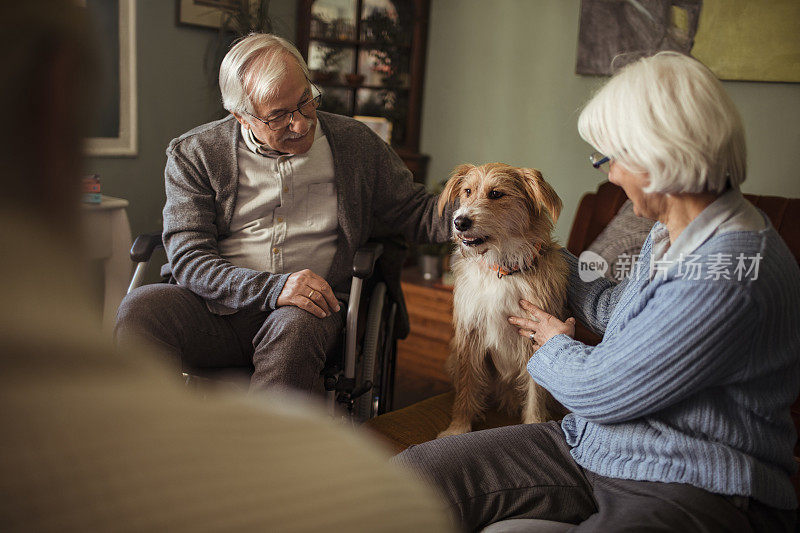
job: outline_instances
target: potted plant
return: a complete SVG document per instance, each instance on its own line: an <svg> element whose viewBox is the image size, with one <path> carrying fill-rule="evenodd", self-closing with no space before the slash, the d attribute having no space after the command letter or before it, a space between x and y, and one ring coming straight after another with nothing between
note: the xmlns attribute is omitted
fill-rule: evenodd
<svg viewBox="0 0 800 533"><path fill-rule="evenodd" d="M421 244L417 246L418 258L418 265L424 279L430 281L442 279L444 259L451 254L452 245L449 241L445 243L425 244Z"/></svg>
<svg viewBox="0 0 800 533"><path fill-rule="evenodd" d="M321 69L312 69L311 73L313 81L320 82L327 82L333 80L337 73L338 63L345 51L343 47L335 45L328 45L323 48L322 54L320 59L322 67Z"/></svg>
<svg viewBox="0 0 800 533"><path fill-rule="evenodd" d="M311 17L310 28L310 33L312 38L316 37L320 37L324 38L329 36L330 29L329 28L329 22L318 14L312 11Z"/></svg>
<svg viewBox="0 0 800 533"><path fill-rule="evenodd" d="M365 78L364 75L356 73L349 73L345 74L345 78L348 84L352 86L358 86L362 84Z"/></svg>
<svg viewBox="0 0 800 533"><path fill-rule="evenodd" d="M443 243L431 243L421 244L417 246L418 265L425 280L440 280L443 274L445 259L449 257L453 250L453 242L445 242ZM441 181L435 186L430 189L433 194L441 194L446 184L447 179Z"/></svg>
<svg viewBox="0 0 800 533"><path fill-rule="evenodd" d="M376 63L374 69L381 74L381 79L384 89L380 91L383 109L379 114L392 122L393 139L400 143L405 137L406 120L408 111L408 91L399 90L408 85L409 57L409 41L410 29L413 25L413 6L397 2L395 14L383 9L374 9L362 22L363 37L375 43L371 51Z"/></svg>

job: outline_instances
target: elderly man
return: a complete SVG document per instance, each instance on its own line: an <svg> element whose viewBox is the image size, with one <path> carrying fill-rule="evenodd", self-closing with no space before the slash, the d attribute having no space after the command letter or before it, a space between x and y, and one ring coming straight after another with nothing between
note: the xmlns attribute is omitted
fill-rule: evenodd
<svg viewBox="0 0 800 533"><path fill-rule="evenodd" d="M308 69L298 50L286 40L270 34L252 34L234 45L222 62L219 79L224 107L232 114L228 118L200 126L173 140L167 149L166 194L163 235L174 284L149 285L136 290L123 301L117 318L116 339L121 345L141 337L184 364L197 367L254 366L250 389L283 386L312 391L343 324L343 309L335 294L348 292L354 251L369 239L376 218L398 230L411 240L442 242L448 239L448 214L440 219L434 208L437 200L411 179L411 175L391 148L361 123L351 119L318 111L320 93L308 80Z"/></svg>
<svg viewBox="0 0 800 533"><path fill-rule="evenodd" d="M100 332L99 315L84 278L85 266L78 255L80 148L90 110L88 87L95 87L88 55L92 47L86 11L71 0L27 0L23 2L0 2L0 61L5 71L0 80L0 101L8 103L0 129L0 243L7 252L0 263L0 375L0 529L4 532L168 531L172 533L207 531L454 531L439 499L417 480L387 464L386 455L361 436L303 409L294 402L286 410L283 396L266 404L221 390L211 403L188 393L150 353L114 349Z"/></svg>

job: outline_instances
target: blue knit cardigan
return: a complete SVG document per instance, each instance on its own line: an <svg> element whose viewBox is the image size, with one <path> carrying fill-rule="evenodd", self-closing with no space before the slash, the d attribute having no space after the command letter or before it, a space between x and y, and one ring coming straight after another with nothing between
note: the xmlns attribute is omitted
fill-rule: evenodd
<svg viewBox="0 0 800 533"><path fill-rule="evenodd" d="M790 417L790 406L800 393L800 270L788 248L768 221L763 231L741 231L712 236L695 251L703 272L688 277L678 265L651 280L649 267L654 235L666 229L657 222L642 248L640 259L628 280L617 285L603 278L586 284L579 278L577 258L565 251L570 267L569 304L576 318L605 337L597 347L588 346L562 334L552 338L534 353L527 366L530 375L573 413L564 418L562 427L574 458L583 467L606 477L690 484L718 494L749 496L776 508L791 509L798 507L789 476L795 468L792 451L797 435ZM757 276L726 279L713 272L721 253L735 258L741 253L748 257L761 256Z"/></svg>

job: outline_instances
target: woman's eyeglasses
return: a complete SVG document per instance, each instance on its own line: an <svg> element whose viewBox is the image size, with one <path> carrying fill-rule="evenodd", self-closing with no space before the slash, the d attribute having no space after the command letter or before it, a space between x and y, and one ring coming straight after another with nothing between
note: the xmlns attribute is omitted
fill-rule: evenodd
<svg viewBox="0 0 800 533"><path fill-rule="evenodd" d="M611 157L598 152L593 152L589 157L591 163L594 168L599 170L607 174L610 169L610 165Z"/></svg>

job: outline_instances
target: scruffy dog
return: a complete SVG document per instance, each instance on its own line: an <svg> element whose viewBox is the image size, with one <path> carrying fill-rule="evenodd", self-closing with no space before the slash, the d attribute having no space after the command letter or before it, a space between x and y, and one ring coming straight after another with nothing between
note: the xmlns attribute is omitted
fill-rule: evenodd
<svg viewBox="0 0 800 533"><path fill-rule="evenodd" d="M541 422L560 417L565 412L546 390L537 385L527 372L526 365L535 348L529 339L520 336L507 320L509 316L526 316L518 302L524 298L563 321L565 313L568 266L550 235L563 205L560 199L538 170L493 163L480 166L466 164L455 168L440 198L438 206L441 213L447 203L460 199L460 205L454 214L454 238L460 245L454 257L454 315L455 335L451 343L447 367L455 388L452 424L439 437L470 432L474 418L482 416L493 398L500 407L513 414L521 412L523 423Z"/></svg>

